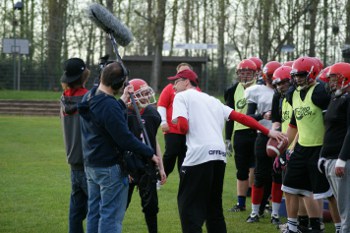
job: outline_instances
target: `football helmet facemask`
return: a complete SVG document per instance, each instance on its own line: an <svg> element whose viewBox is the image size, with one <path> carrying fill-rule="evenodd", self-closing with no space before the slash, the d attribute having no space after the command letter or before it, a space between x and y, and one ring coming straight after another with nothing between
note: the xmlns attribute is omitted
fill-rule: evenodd
<svg viewBox="0 0 350 233"><path fill-rule="evenodd" d="M140 79L133 79L129 81L129 84L133 86L134 88L134 92L133 94L135 101L139 108L144 108L151 104L155 104L156 102L155 94L153 90L144 80ZM129 100L128 105L129 108L131 105L131 100Z"/></svg>

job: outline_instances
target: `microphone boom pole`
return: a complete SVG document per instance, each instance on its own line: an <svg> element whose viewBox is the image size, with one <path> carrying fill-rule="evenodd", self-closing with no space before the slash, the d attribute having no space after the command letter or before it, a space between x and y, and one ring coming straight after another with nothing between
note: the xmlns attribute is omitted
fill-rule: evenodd
<svg viewBox="0 0 350 233"><path fill-rule="evenodd" d="M134 98L133 93L129 93L130 98L138 121L139 125L142 130L143 134L143 136L147 145L151 146L147 131L142 121L141 115L137 106L136 102ZM121 65L125 72L126 70L126 69L122 60L119 53L117 43L112 32L108 32L109 37L111 41L114 53L116 54L116 58L118 62L120 62Z"/></svg>
<svg viewBox="0 0 350 233"><path fill-rule="evenodd" d="M101 5L97 3L92 3L87 9L87 16L100 28L107 33L110 39L113 49L114 54L115 52L117 62L119 62L123 70L124 75L128 75L128 72L120 56L118 49L118 45L117 40L121 46L126 46L131 42L133 38L132 34L129 29L118 20L111 12ZM142 121L140 113L134 98L133 93L129 93L130 97L139 125L142 130L145 141L147 145L151 146L149 138L145 127ZM117 38L114 37L117 36Z"/></svg>

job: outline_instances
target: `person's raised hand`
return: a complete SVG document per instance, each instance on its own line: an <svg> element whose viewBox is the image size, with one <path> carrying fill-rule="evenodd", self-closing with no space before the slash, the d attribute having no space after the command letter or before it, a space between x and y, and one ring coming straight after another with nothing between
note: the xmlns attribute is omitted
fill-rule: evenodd
<svg viewBox="0 0 350 233"><path fill-rule="evenodd" d="M130 95L134 93L134 89L133 85L129 85L131 84L128 85L124 88L122 96L119 98L126 104L127 104L130 98Z"/></svg>
<svg viewBox="0 0 350 233"><path fill-rule="evenodd" d="M162 132L168 132L169 131L169 127L168 123L163 123L165 124L161 124L161 127L160 125Z"/></svg>

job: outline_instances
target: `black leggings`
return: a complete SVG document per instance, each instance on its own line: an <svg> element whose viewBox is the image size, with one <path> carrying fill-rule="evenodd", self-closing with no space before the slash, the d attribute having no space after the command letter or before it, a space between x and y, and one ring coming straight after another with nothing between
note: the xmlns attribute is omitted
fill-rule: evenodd
<svg viewBox="0 0 350 233"><path fill-rule="evenodd" d="M276 173L272 168L273 168L273 163L274 159L270 157L267 156L266 151L266 145L269 138L266 136L260 133L258 133L258 135L256 139L255 149L256 161L254 185L259 188L268 185L270 186L272 181L276 183L281 184L282 183L282 179L281 174Z"/></svg>

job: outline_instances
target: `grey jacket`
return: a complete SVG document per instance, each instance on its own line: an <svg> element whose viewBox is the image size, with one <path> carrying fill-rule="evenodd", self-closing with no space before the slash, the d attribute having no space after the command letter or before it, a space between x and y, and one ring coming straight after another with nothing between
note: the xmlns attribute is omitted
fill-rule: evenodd
<svg viewBox="0 0 350 233"><path fill-rule="evenodd" d="M60 112L60 116L62 125L64 140L65 148L66 150L67 160L70 165L72 170L84 170L83 159L82 144L81 140L80 119L79 115L77 111L77 104L81 102L83 95L79 96L70 96L62 95L60 102L61 106Z"/></svg>

